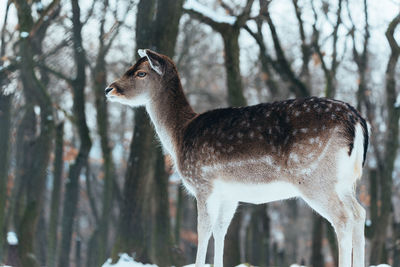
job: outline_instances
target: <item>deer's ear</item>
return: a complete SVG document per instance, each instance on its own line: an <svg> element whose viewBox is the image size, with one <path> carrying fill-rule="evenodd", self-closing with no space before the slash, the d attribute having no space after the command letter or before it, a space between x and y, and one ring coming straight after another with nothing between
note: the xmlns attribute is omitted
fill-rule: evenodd
<svg viewBox="0 0 400 267"><path fill-rule="evenodd" d="M151 67L157 74L161 75L163 74L162 69L162 63L163 59L156 53L148 49L140 49L139 48L138 53L140 56L141 57L146 57Z"/></svg>

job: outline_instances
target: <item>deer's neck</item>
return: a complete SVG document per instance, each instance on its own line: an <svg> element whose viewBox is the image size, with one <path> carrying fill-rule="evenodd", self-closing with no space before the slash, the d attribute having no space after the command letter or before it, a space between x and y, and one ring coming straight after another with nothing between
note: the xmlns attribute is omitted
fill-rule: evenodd
<svg viewBox="0 0 400 267"><path fill-rule="evenodd" d="M170 82L166 85L162 85L155 95L152 96L149 103L146 108L154 125L159 138L163 146L172 156L175 160L177 157L177 147L182 138L184 127L196 114L189 104L183 92L179 77L177 80Z"/></svg>

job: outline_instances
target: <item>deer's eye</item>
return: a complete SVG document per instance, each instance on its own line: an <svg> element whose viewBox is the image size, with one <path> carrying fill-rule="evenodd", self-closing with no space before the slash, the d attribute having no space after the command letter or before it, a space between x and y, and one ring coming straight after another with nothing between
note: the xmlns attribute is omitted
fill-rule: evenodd
<svg viewBox="0 0 400 267"><path fill-rule="evenodd" d="M148 74L145 72L140 72L142 71L139 72L135 75L138 75L136 76L142 78L146 76Z"/></svg>

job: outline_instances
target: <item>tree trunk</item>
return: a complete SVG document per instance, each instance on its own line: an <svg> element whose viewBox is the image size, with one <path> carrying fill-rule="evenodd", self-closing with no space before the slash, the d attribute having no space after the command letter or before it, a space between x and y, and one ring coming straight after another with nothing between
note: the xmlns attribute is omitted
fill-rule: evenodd
<svg viewBox="0 0 400 267"><path fill-rule="evenodd" d="M135 122L134 135L132 140L125 179L123 197L123 201L121 209L120 216L117 239L113 249L113 260L116 261L119 253L127 252L128 254L135 253L138 260L142 262L150 262L149 248L150 238L149 223L147 214L149 213L148 204L146 198L151 192L151 188L148 188L148 183L154 176L154 149L150 150L154 136L151 125L144 108L138 108L135 112Z"/></svg>
<svg viewBox="0 0 400 267"><path fill-rule="evenodd" d="M64 123L60 123L56 128L55 143L55 156L53 164L53 179L51 200L50 209L49 222L49 226L47 242L47 265L50 267L55 267L57 260L57 240L58 242L57 233L57 229L59 220L60 208L61 193L62 183L63 161L63 145Z"/></svg>
<svg viewBox="0 0 400 267"><path fill-rule="evenodd" d="M238 38L239 38L240 28L234 27L226 27L226 31L222 35L224 41L225 57L225 66L227 79L228 97L228 102L230 106L246 106L246 100L243 93L243 88L241 75L240 71L239 60L239 54L240 52Z"/></svg>
<svg viewBox="0 0 400 267"><path fill-rule="evenodd" d="M396 221L393 215L393 228L394 236L393 244L394 242L393 251L393 267L400 267L400 222L396 222Z"/></svg>
<svg viewBox="0 0 400 267"><path fill-rule="evenodd" d="M0 147L2 148L0 151L0 262L2 262L4 257L5 237L6 232L5 225L5 217L7 205L7 194L8 172L10 153L10 141L11 119L11 109L12 95L5 95L0 91Z"/></svg>
<svg viewBox="0 0 400 267"><path fill-rule="evenodd" d="M114 163L112 157L112 151L109 142L108 127L109 129L108 116L108 107L104 93L104 89L106 86L107 77L106 72L106 63L105 58L108 51L104 43L104 30L105 14L103 19L101 22L99 42L100 44L97 55L96 64L92 73L93 87L95 98L97 128L100 139L102 154L104 161L103 166L104 178L104 182L102 198L102 210L100 219L91 239L87 264L88 267L95 267L100 266L106 260L109 247L107 247L108 242L109 224L109 217L112 211L114 186L114 177L116 176ZM104 9L108 8L107 1L104 4Z"/></svg>
<svg viewBox="0 0 400 267"><path fill-rule="evenodd" d="M267 209L269 205L262 204L260 205L256 205L252 211L251 217L252 216L249 228L249 249L249 253L247 261L256 266L270 266L269 262L270 258L269 252L270 250L269 246L270 234L270 220Z"/></svg>
<svg viewBox="0 0 400 267"><path fill-rule="evenodd" d="M24 182L26 185L26 202L21 214L21 219L17 227L20 244L18 248L18 252L23 266L40 266L35 256L34 243L35 233L38 220L42 209L46 178L46 170L49 162L54 128L52 103L43 83L37 77L34 69L35 65L33 60L34 54L34 50L33 35L26 38L20 37L19 46L19 50L22 62L20 72L25 99L28 106L33 104L40 106L40 135L36 137L34 132L30 133L31 147L30 152L24 151L24 153L32 153L23 157L30 158L30 169L23 169L25 175L29 175ZM19 28L19 32L26 32L30 33L34 24L30 6L28 2L21 0L15 0L15 5L17 9ZM28 112L34 112L32 107ZM33 118L34 124L37 118Z"/></svg>
<svg viewBox="0 0 400 267"><path fill-rule="evenodd" d="M241 207L238 207L238 210L234 216L230 224L225 238L224 257L224 265L227 266L236 266L240 264L240 240L239 235L240 227L242 219L241 213L240 211Z"/></svg>
<svg viewBox="0 0 400 267"><path fill-rule="evenodd" d="M323 231L324 225L324 220L321 216L315 215L313 217L313 225L312 252L311 259L310 259L312 267L317 267L324 266L324 258L322 252L322 244L324 229Z"/></svg>
<svg viewBox="0 0 400 267"><path fill-rule="evenodd" d="M78 154L74 162L70 167L64 198L62 222L62 235L60 251L61 251L59 259L58 266L63 267L69 266L69 259L71 247L71 242L73 231L74 222L77 210L79 195L79 177L83 168L88 164L88 157L92 143L89 134L89 130L86 122L84 88L85 90L86 80L85 68L86 64L84 51L82 43L82 37L81 33L82 25L80 21L80 9L78 0L71 0L72 8L73 36L74 59L76 66L76 75L71 85L73 90L73 111L75 119L75 123L78 130L80 141L80 146Z"/></svg>
<svg viewBox="0 0 400 267"><path fill-rule="evenodd" d="M173 245L169 219L168 190L168 176L165 172L164 157L162 153L154 139L155 134L144 108L138 108L135 112L135 124L134 135L132 140L124 188L124 200L121 210L119 231L116 243L113 249L113 258L115 262L118 252L135 252L138 259L143 262L151 261L161 266L170 266L174 260L171 253ZM137 48L151 48L172 58L174 50L183 1L157 1L141 0L138 5L137 24L136 30ZM129 236L125 233L135 233Z"/></svg>
<svg viewBox="0 0 400 267"><path fill-rule="evenodd" d="M371 250L375 252L371 254L370 263L373 264L377 264L386 261L387 252L385 247L385 243L387 231L390 221L389 221L392 203L391 199L393 183L393 171L399 145L399 130L400 106L396 106L396 100L398 96L396 94L396 67L400 53L400 47L397 43L394 37L395 28L400 24L400 13L391 22L386 32L387 39L391 48L391 54L387 65L386 74L386 105L388 114L387 121L387 128L384 146L383 160L384 164L384 168L381 168L379 172L379 177L381 193L381 199L380 212L377 224L380 227L374 227L374 236L372 242L372 246Z"/></svg>

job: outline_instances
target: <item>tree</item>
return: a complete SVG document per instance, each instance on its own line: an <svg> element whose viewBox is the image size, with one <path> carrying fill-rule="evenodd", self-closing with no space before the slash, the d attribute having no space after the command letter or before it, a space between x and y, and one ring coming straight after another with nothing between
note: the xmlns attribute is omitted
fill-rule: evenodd
<svg viewBox="0 0 400 267"><path fill-rule="evenodd" d="M131 2L125 12L122 19L117 19L117 10L113 10L113 18L115 22L109 31L106 31L105 25L108 12L111 9L108 0L102 2L102 17L99 26L99 34L98 41L99 45L94 66L91 67L91 75L95 100L96 111L97 129L100 139L102 154L104 161L104 179L101 214L99 219L97 213L95 216L97 224L89 243L87 262L87 266L91 266L95 267L99 266L106 260L108 251L108 238L110 221L109 218L113 205L114 195L118 188L115 179L116 176L115 167L112 156L112 150L110 145L108 113L108 107L104 93L107 83L107 66L106 57L110 50L111 46L118 34L122 24L131 8ZM87 182L90 183L90 178L87 176ZM88 192L89 196L92 193Z"/></svg>
<svg viewBox="0 0 400 267"><path fill-rule="evenodd" d="M25 1L15 0L14 3L16 7L17 11L20 35L19 46L19 53L21 57L20 74L23 90L27 108L23 119L20 126L21 134L25 138L23 146L29 149L24 150L23 160L21 157L22 166L18 178L22 186L18 192L25 194L19 201L20 205L18 210L17 231L20 242L18 253L23 266L40 266L36 258L34 248L36 227L43 204L43 199L46 177L46 170L49 162L54 128L52 103L46 89L46 76L41 76L40 80L35 71L34 55L40 53L42 43L41 38L45 33L51 20L44 21L45 16L49 17L57 13L58 1L52 1L44 10L38 19L34 20L30 3ZM40 108L40 124L36 125L37 119L34 114L33 109L34 104ZM37 126L40 127L40 135L36 137L35 132Z"/></svg>
<svg viewBox="0 0 400 267"><path fill-rule="evenodd" d="M59 222L62 181L63 163L63 159L64 123L61 123L56 126L55 143L55 156L53 164L53 179L51 201L50 213L49 220L49 226L47 238L47 264L51 267L55 267L57 262L57 244L58 240L57 235L57 227Z"/></svg>
<svg viewBox="0 0 400 267"><path fill-rule="evenodd" d="M172 250L173 246L172 235L170 230L167 183L168 179L164 164L164 157L159 146L154 138L155 134L144 108L138 108L135 112L135 122L134 135L131 143L128 167L126 172L124 188L124 199L121 210L117 239L113 249L113 257L115 261L118 253L123 252L135 252L138 259L144 262L151 261L161 266L168 266L174 263ZM150 48L172 57L174 53L174 49L177 36L183 1L169 1L141 0L138 5L136 29L136 36L137 48ZM135 233L130 236L126 233Z"/></svg>
<svg viewBox="0 0 400 267"><path fill-rule="evenodd" d="M385 34L391 50L391 53L387 64L385 81L387 116L386 122L387 128L384 144L384 149L382 154L376 152L378 164L378 177L380 192L380 200L381 204L377 213L378 214L371 223L375 225L372 240L372 251L370 259L370 264L377 264L381 262L386 262L387 258L387 250L385 247L386 234L390 222L389 220L392 208L392 202L391 198L392 194L394 165L399 145L399 129L400 107L396 102L397 97L396 90L396 68L400 54L400 47L394 37L394 33L397 27L400 23L400 13L390 23Z"/></svg>
<svg viewBox="0 0 400 267"><path fill-rule="evenodd" d="M12 95L6 95L0 92L0 147L2 147L0 154L0 263L3 258L5 239L5 217L6 211L7 191L8 173L8 169L10 154L10 142L11 120L11 113Z"/></svg>
<svg viewBox="0 0 400 267"><path fill-rule="evenodd" d="M86 122L84 89L86 85L86 77L85 68L86 66L85 53L82 42L82 26L80 12L80 8L78 0L71 0L72 10L72 34L74 58L76 69L76 73L73 79L66 78L73 90L73 107L74 117L80 140L80 146L78 154L74 162L70 167L65 191L63 208L62 225L61 253L58 262L58 266L63 267L69 266L69 259L71 247L71 241L74 223L79 197L79 177L82 170L87 164L88 157L92 144L89 134L89 130Z"/></svg>

